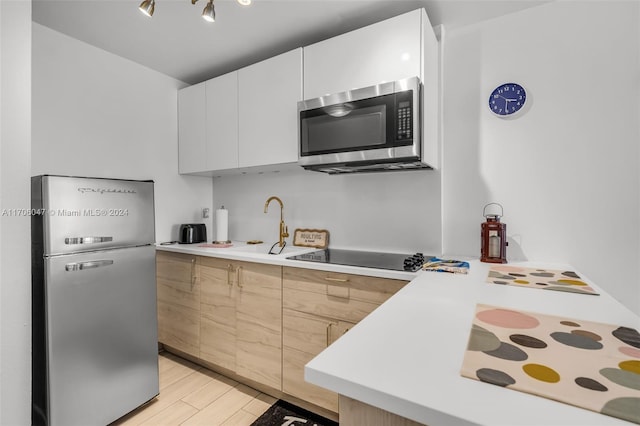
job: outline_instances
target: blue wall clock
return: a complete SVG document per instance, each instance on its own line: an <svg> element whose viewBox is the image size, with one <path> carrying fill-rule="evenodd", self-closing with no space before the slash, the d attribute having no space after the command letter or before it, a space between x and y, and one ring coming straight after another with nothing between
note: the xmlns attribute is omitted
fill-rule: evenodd
<svg viewBox="0 0 640 426"><path fill-rule="evenodd" d="M504 83L494 89L491 94L488 101L488 106L493 113L500 117L506 117L513 116L522 110L526 102L526 91L522 86L516 83Z"/></svg>

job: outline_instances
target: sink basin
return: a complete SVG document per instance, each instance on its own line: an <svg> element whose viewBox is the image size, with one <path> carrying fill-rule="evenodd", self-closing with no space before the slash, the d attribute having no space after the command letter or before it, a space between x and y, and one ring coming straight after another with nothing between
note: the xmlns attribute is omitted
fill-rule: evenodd
<svg viewBox="0 0 640 426"><path fill-rule="evenodd" d="M240 253L257 254L261 254L268 255L271 249L273 244L256 244L254 245L240 245L231 247L227 250L231 250ZM313 248L286 245L280 253L280 247L276 245L273 249L274 255L286 256L290 256L304 253L317 250Z"/></svg>

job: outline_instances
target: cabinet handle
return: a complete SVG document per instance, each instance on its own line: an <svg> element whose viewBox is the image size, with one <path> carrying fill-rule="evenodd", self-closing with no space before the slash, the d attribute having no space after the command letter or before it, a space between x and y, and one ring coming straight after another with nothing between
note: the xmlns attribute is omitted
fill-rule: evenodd
<svg viewBox="0 0 640 426"><path fill-rule="evenodd" d="M197 259L193 258L191 260L191 284L192 290L196 280L196 271L195 273L196 260Z"/></svg>
<svg viewBox="0 0 640 426"><path fill-rule="evenodd" d="M231 273L232 275L233 268L232 264L228 264L227 269L227 284L230 286L232 286L233 282L232 284Z"/></svg>
<svg viewBox="0 0 640 426"><path fill-rule="evenodd" d="M239 288L243 288L243 286L241 283L241 272L243 271L243 267L241 266L239 266L236 268L237 282Z"/></svg>
<svg viewBox="0 0 640 426"><path fill-rule="evenodd" d="M328 323L326 330L326 346L328 347L330 344L330 338L332 323Z"/></svg>
<svg viewBox="0 0 640 426"><path fill-rule="evenodd" d="M327 277L323 278L328 281L337 282L339 282L344 283L349 281L349 279L339 278Z"/></svg>

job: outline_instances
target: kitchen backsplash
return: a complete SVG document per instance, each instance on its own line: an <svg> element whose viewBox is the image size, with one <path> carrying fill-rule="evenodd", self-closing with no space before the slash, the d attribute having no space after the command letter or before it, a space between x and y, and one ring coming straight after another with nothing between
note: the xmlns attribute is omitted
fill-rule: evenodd
<svg viewBox="0 0 640 426"><path fill-rule="evenodd" d="M262 211L267 197L275 195L284 201L284 219L292 236L295 228L313 228L330 230L330 246L399 252L421 252L435 254L441 253L441 222L440 171L421 171L333 176L300 170L286 172L213 178L213 200L215 209L223 205L229 210L229 238L240 240L259 239L269 242L278 240L279 209L270 208L267 214Z"/></svg>

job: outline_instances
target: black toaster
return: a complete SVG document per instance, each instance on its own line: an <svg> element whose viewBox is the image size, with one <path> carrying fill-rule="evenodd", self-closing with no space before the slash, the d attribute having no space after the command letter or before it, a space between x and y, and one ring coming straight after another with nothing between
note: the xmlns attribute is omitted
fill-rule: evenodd
<svg viewBox="0 0 640 426"><path fill-rule="evenodd" d="M180 227L179 243L184 244L201 243L207 241L206 228L205 224L182 224Z"/></svg>

